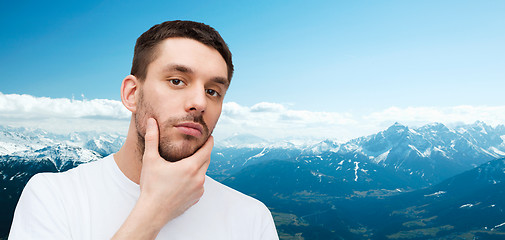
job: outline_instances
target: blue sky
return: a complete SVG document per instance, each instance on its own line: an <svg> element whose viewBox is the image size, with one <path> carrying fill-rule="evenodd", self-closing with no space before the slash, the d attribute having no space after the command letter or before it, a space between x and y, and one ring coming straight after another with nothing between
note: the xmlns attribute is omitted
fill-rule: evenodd
<svg viewBox="0 0 505 240"><path fill-rule="evenodd" d="M183 19L205 22L217 29L228 43L233 53L236 72L225 101L249 107L262 102L275 103L296 111L334 112L364 115L393 108L449 108L463 105L497 107L505 105L503 94L505 87L505 1L236 1L44 1L4 1L0 8L0 20L2 28L0 39L0 91L4 94L27 94L35 97L66 98L106 99L119 100L119 89L122 79L129 73L134 45L137 37L151 26L166 20Z"/></svg>

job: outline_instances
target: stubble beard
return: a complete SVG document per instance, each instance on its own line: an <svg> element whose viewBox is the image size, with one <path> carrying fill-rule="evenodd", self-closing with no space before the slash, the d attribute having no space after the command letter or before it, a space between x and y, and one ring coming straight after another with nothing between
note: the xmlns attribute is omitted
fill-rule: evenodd
<svg viewBox="0 0 505 240"><path fill-rule="evenodd" d="M203 119L202 115L194 116L196 115L186 115L188 116L170 118L162 122L158 122L159 132L159 148L158 150L161 157L170 162L176 162L190 156L200 149L210 136L211 134L206 124ZM137 113L135 115L135 121L137 132L137 147L142 156L145 148L145 141L146 125L148 117L154 117L157 121L159 120L154 113L153 107L144 101L143 92L144 91L140 90L138 106L139 106ZM163 130L166 130L172 128L177 124L183 122L193 122L201 124L203 128L202 133L202 137L198 138L190 135L183 135L183 143L179 144L176 144L172 137Z"/></svg>

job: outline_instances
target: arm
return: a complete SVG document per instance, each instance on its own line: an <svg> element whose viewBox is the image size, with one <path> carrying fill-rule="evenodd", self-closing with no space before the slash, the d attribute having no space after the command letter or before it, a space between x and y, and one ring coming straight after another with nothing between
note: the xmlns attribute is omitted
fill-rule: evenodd
<svg viewBox="0 0 505 240"><path fill-rule="evenodd" d="M158 151L159 132L157 124L154 119L148 119L145 138L145 149L143 158L140 182L141 193L139 198L131 213L112 239L154 239L165 224L183 213L192 206L198 202L204 191L203 186L207 169L210 162L210 156L213 145L213 140L212 135L207 141L196 153L189 157L177 162L172 163L165 160L160 156Z"/></svg>

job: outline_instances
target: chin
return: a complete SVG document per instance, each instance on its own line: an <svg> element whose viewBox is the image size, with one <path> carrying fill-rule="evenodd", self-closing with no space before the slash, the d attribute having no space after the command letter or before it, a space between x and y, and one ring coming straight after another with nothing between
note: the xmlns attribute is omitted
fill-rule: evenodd
<svg viewBox="0 0 505 240"><path fill-rule="evenodd" d="M168 143L164 143L160 144L159 152L161 157L170 162L176 162L188 157L192 155L199 149L203 146L203 143L198 143L195 141L187 141L186 139L176 143L172 142ZM193 136L192 139L196 140Z"/></svg>
<svg viewBox="0 0 505 240"><path fill-rule="evenodd" d="M192 154L177 156L172 155L160 154L162 158L166 160L166 161L173 162L177 162L188 157L192 155Z"/></svg>

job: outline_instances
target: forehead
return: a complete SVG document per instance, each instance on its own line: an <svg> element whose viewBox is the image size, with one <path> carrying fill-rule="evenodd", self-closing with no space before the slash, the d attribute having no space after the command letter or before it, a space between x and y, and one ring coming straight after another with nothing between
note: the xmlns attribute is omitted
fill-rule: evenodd
<svg viewBox="0 0 505 240"><path fill-rule="evenodd" d="M227 79L227 66L225 61L219 52L215 49L192 39L184 38L168 38L159 43L155 50L156 52L156 57L153 62L150 63L148 67L148 76L151 71L156 72L166 70L168 66L178 65L182 66L186 66L194 71L194 73L202 76L203 77L213 78L218 77Z"/></svg>

